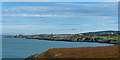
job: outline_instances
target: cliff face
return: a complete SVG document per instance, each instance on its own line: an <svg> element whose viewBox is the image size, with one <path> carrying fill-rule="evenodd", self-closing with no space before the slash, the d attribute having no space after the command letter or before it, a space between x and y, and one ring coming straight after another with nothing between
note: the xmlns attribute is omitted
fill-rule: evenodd
<svg viewBox="0 0 120 60"><path fill-rule="evenodd" d="M72 48L57 48L49 49L48 51L44 52L36 57L34 58L118 58L118 45L114 45L116 46L109 46L95 47L86 47Z"/></svg>

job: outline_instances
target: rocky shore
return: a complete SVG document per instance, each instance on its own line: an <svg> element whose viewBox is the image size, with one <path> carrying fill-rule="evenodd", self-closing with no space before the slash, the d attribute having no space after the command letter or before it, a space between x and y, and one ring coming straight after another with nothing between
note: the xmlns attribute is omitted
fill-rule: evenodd
<svg viewBox="0 0 120 60"><path fill-rule="evenodd" d="M93 42L104 43L115 44L119 44L119 41L117 40L110 39L98 38L94 38L90 36L74 35L70 34L72 35L69 34L67 35L26 35L28 36L22 35L14 35L16 36L11 35L4 37L7 38L22 38L33 39L44 40L57 41L63 41L76 42Z"/></svg>

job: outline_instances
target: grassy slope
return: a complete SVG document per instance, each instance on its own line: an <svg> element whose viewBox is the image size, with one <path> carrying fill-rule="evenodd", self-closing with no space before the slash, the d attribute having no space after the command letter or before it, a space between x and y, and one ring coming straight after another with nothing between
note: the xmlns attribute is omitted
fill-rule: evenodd
<svg viewBox="0 0 120 60"><path fill-rule="evenodd" d="M91 38L103 38L107 40L119 40L120 38L119 36L94 36Z"/></svg>
<svg viewBox="0 0 120 60"><path fill-rule="evenodd" d="M50 49L47 51L43 53L36 57L39 58L117 58L118 56L118 45L115 46L111 46L97 47L86 47L72 48L56 48Z"/></svg>

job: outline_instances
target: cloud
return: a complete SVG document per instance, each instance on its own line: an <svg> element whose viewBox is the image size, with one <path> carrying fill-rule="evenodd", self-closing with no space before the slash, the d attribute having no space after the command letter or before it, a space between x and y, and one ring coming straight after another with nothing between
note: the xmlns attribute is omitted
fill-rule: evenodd
<svg viewBox="0 0 120 60"><path fill-rule="evenodd" d="M51 14L40 14L42 15L38 14L3 14L3 16L11 16L16 17L14 16L23 17L55 17L53 18L58 17L72 17L70 18L75 17L81 17L79 16L70 15L66 15L62 14L64 15Z"/></svg>
<svg viewBox="0 0 120 60"><path fill-rule="evenodd" d="M107 21L97 21L100 23L115 23L117 21L109 20Z"/></svg>
<svg viewBox="0 0 120 60"><path fill-rule="evenodd" d="M110 18L111 18L113 17L105 16L84 16L71 14L61 14L63 15L55 14L3 14L3 18L4 16L13 17L43 17L56 18L78 18L85 19L98 20L100 19L104 20ZM106 21L107 22L113 22L111 21ZM63 20L58 20L60 22ZM101 19L103 18L105 18L105 19ZM107 17L108 18L106 18L106 17ZM105 21L104 21L104 22L105 22Z"/></svg>
<svg viewBox="0 0 120 60"><path fill-rule="evenodd" d="M93 7L97 6L101 6L102 3L103 8L104 7L112 6L116 5L111 2L105 4L105 2L101 2L101 3L100 5L99 3L97 4L93 2L87 3L82 2L84 3L78 3L72 2L68 3L64 2L59 2L61 3L56 3L54 4L60 5L73 6L84 6L91 7L95 6ZM115 2L114 1L114 3L115 3ZM112 4L114 5L111 5Z"/></svg>
<svg viewBox="0 0 120 60"><path fill-rule="evenodd" d="M51 14L43 15L39 15L35 14L37 15L33 14L7 14L2 16L11 16L15 17L13 16L24 17L55 17L57 15L49 15Z"/></svg>
<svg viewBox="0 0 120 60"><path fill-rule="evenodd" d="M3 27L5 31L3 32L11 32L18 31L16 32L37 33L37 32L44 33L53 33L51 32L58 33L66 33L75 32L73 33L79 32L83 32L84 30L89 31L95 29L96 31L97 26L104 26L103 28L107 27L111 27L113 23L116 23L112 20L116 20L114 18L114 16L117 16L117 10L116 5L118 3L108 3L110 4L104 3L81 3L83 2L77 3L44 3L41 2L37 3L32 3L34 2L28 3L16 3L18 2L14 3L16 4L12 3L3 4L3 17L4 21L1 22L6 22L2 25L5 27ZM96 19L102 19L101 21ZM5 20L7 19L9 19L10 20ZM47 20L47 22L44 21ZM14 21L16 20L17 22ZM90 27L92 28L87 28Z"/></svg>
<svg viewBox="0 0 120 60"><path fill-rule="evenodd" d="M109 17L102 17L105 18L113 18L111 17L107 16Z"/></svg>
<svg viewBox="0 0 120 60"><path fill-rule="evenodd" d="M90 24L84 24L81 26L87 26L87 27L92 25Z"/></svg>
<svg viewBox="0 0 120 60"><path fill-rule="evenodd" d="M114 25L115 26L119 24L115 22L117 21L112 20L108 20L106 21L100 21L96 22L96 25L100 25L109 26L113 26Z"/></svg>
<svg viewBox="0 0 120 60"><path fill-rule="evenodd" d="M19 12L17 13L24 12L35 12L36 11L37 12L49 10L51 9L48 7L39 7L33 6L35 7L31 6L26 7L28 6L21 6L19 7L3 7L3 11L4 13L8 13L12 12L10 13L15 12Z"/></svg>
<svg viewBox="0 0 120 60"><path fill-rule="evenodd" d="M16 17L14 16L19 17L75 17L72 15L68 16L66 15L62 15L50 14L41 15L37 14L5 14L2 16L11 16Z"/></svg>
<svg viewBox="0 0 120 60"><path fill-rule="evenodd" d="M116 26L118 26L116 27L120 26L120 24L116 23L118 24L112 24L110 25Z"/></svg>
<svg viewBox="0 0 120 60"><path fill-rule="evenodd" d="M109 23L114 23L116 21L103 21Z"/></svg>
<svg viewBox="0 0 120 60"><path fill-rule="evenodd" d="M59 25L67 25L76 26L74 25L78 26L80 24L67 24L69 23L63 24L63 23Z"/></svg>
<svg viewBox="0 0 120 60"><path fill-rule="evenodd" d="M35 6L27 5L29 3L26 3L26 5L24 4L26 6L5 6L4 4L8 4L10 3L5 3L2 5L4 6L3 9L3 14L12 13L10 14L20 13L18 14L23 13L24 13L28 14L26 13L39 14L56 14L56 13L60 15L62 14L66 14L80 16L117 16L117 8L119 8L115 6L118 6L117 3L97 3L99 4L95 3L91 4L93 3L39 3L35 4L36 3L30 3ZM62 4L63 5L58 5L58 4ZM21 4L23 3L19 3L17 4ZM110 17L106 17L104 18L108 18ZM14 5L14 3L12 4ZM47 4L47 6L45 5Z"/></svg>

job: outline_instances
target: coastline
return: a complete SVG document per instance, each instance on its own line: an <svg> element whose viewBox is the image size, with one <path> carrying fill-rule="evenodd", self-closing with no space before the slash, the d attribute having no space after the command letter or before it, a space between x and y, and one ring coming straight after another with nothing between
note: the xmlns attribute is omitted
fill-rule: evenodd
<svg viewBox="0 0 120 60"><path fill-rule="evenodd" d="M26 38L27 39L49 40L49 41L68 41L68 42L97 42L97 43L108 43L108 44L115 44L115 45L119 45L120 44L120 42L119 42L119 35L115 35L116 38L113 38L113 39L109 39L109 37L108 38L103 38L103 37L96 37L96 36L93 36L91 37L91 36L87 36L85 35L85 36L84 35L70 35L69 33L68 35L60 35L60 36L57 36L57 35L27 35L27 36L24 36L24 35L15 35L14 37L13 35L6 36L5 38ZM62 37L61 37L62 36Z"/></svg>
<svg viewBox="0 0 120 60"><path fill-rule="evenodd" d="M33 39L19 38L4 38L3 36L3 45L4 43L3 48L4 46L3 51L4 54L3 57L11 58L9 57L14 58L26 58L31 55L33 55L37 53L40 54L48 50L48 49L57 48L67 48L82 47L89 47L104 46L111 46L115 44L98 43L94 42L95 43L91 42L69 42L65 41L67 42L61 41L53 41L43 40Z"/></svg>
<svg viewBox="0 0 120 60"><path fill-rule="evenodd" d="M84 34L86 35L74 34L61 34L55 35L51 34L39 35L13 35L15 36L11 35L4 37L7 38L19 38L34 39L42 40L55 41L60 41L75 42L92 42L101 43L114 44L113 46L109 46L93 47L86 47L70 48L57 48L49 49L46 51L40 54L37 54L29 56L27 59L36 58L118 58L118 47L120 43L119 40L119 34L117 33L115 34L101 34L103 35L99 34L91 35L86 34L88 35Z"/></svg>

